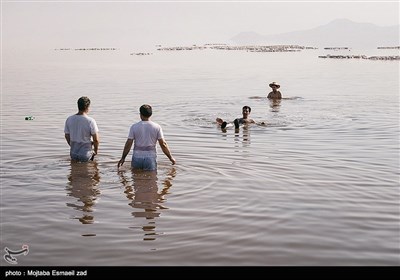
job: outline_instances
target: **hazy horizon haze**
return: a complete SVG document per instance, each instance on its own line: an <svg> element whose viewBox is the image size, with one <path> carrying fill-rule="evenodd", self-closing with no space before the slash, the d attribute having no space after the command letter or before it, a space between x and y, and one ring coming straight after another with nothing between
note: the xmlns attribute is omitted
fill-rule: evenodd
<svg viewBox="0 0 400 280"><path fill-rule="evenodd" d="M399 2L285 2L281 3L273 2L169 2L30 2L20 2L2 1L2 42L3 54L10 50L16 51L21 50L87 47L113 47L137 50L153 47L157 44L166 45L180 45L214 43L225 43L239 32L255 32L265 35L270 35L314 28L328 23L336 19L344 18L357 22L367 22L382 26L399 25Z"/></svg>

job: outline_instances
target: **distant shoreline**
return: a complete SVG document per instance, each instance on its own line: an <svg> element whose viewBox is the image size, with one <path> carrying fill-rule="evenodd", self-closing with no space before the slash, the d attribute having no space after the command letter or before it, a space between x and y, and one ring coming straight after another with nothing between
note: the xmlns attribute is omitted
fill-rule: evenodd
<svg viewBox="0 0 400 280"><path fill-rule="evenodd" d="M314 50L319 49L318 47L295 45L230 45L222 43L220 44L210 44L198 45L194 44L190 46L181 46L163 47L160 45L156 45L156 51L163 51L172 52L179 51L183 51L204 50L209 49L213 50L232 51L261 52L299 52L305 50ZM361 59L376 60L395 61L400 60L400 55L380 56L367 56L362 54L350 55L332 55L328 54L318 56L318 58L333 59ZM56 48L55 51L113 51L120 50L117 48L109 48L91 47L89 48ZM352 48L348 47L324 47L323 50L334 50L332 51L346 50L351 51ZM152 55L152 52L131 52L130 55L145 56ZM400 49L400 46L378 46L377 49Z"/></svg>
<svg viewBox="0 0 400 280"><path fill-rule="evenodd" d="M329 54L325 56L317 56L320 58L339 59L359 59L378 60L400 60L400 56L372 56L368 57L365 55L329 55Z"/></svg>

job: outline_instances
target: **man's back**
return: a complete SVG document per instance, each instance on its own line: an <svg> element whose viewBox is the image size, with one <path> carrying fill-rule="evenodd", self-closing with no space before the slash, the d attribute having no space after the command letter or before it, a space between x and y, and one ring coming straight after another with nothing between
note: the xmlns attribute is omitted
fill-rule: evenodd
<svg viewBox="0 0 400 280"><path fill-rule="evenodd" d="M129 134L128 139L134 139L134 152L145 151L152 151L154 154L156 151L156 147L157 141L163 137L163 133L161 128L158 124L151 121L141 121L136 123L131 126Z"/></svg>
<svg viewBox="0 0 400 280"><path fill-rule="evenodd" d="M94 155L96 155L98 151L99 142L98 129L96 121L92 118L86 115L89 113L90 100L87 96L83 96L78 99L78 113L67 118L64 128L65 138L70 147L70 153L71 159L79 161L88 161L89 159L93 160ZM92 150L92 145L94 146L94 150Z"/></svg>
<svg viewBox="0 0 400 280"><path fill-rule="evenodd" d="M93 118L89 117L86 115L76 115L76 114L67 118L65 128L65 133L70 134L71 142L76 142L91 143L91 135L96 133L98 129L96 123Z"/></svg>

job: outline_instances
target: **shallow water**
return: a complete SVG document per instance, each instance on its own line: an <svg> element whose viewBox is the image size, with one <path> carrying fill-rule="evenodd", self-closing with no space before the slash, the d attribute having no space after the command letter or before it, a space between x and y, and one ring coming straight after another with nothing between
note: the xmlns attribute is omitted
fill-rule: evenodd
<svg viewBox="0 0 400 280"><path fill-rule="evenodd" d="M156 52L148 56L132 56L122 50L111 52L63 52L50 50L41 57L4 58L3 67L1 153L1 246L20 251L22 244L29 245L29 255L18 257L18 265L99 265L104 266L207 265L400 265L399 195L399 63L394 61L340 60L318 59L323 50L312 50L295 53L255 53L228 51ZM139 120L138 107L145 103L152 104L154 113L152 120L160 124L177 164L173 167L158 147L158 174L131 172L127 162L119 173L117 165L131 124ZM87 164L71 163L63 132L65 119L76 112L76 100L84 94L92 99L90 115L96 119L100 130L100 150L95 162ZM241 115L242 105L251 105L253 120L267 122L266 126L255 125L222 131L215 123L216 116L230 121ZM276 104L265 99L272 81L280 82L284 99ZM34 120L26 121L25 116L34 116Z"/></svg>

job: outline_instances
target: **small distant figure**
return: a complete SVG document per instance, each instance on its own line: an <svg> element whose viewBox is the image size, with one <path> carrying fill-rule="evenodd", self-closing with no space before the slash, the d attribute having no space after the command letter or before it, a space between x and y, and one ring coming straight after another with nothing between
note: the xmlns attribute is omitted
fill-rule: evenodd
<svg viewBox="0 0 400 280"><path fill-rule="evenodd" d="M64 131L65 135L65 139L70 147L70 156L72 160L82 162L86 162L93 159L98 152L99 142L99 130L96 121L92 118L88 116L91 101L88 97L84 96L79 98L77 102L79 111L74 115L68 117L65 123Z"/></svg>
<svg viewBox="0 0 400 280"><path fill-rule="evenodd" d="M256 123L253 119L249 118L249 116L251 112L251 107L247 106L243 106L242 111L242 118L236 118L233 122L234 125L236 130L240 128L238 127L242 124L245 124ZM221 126L221 129L223 129L227 128L228 124L228 123L220 118L216 118L216 122ZM260 124L265 126L265 122L261 122Z"/></svg>
<svg viewBox="0 0 400 280"><path fill-rule="evenodd" d="M151 121L150 118L152 115L152 106L145 104L139 108L141 121L130 126L128 137L126 141L121 159L118 163L118 168L123 165L126 157L129 153L134 141L134 145L131 166L134 169L139 169L152 171L157 169L157 155L156 146L157 140L163 152L169 159L173 165L177 162L175 160L172 156L167 143L164 138L163 131L160 125Z"/></svg>
<svg viewBox="0 0 400 280"><path fill-rule="evenodd" d="M280 85L275 82L273 82L269 84L269 88L270 86L272 89L272 91L268 94L267 98L270 99L274 99L274 100L278 99L282 99L282 96L280 91L277 90L280 88Z"/></svg>

